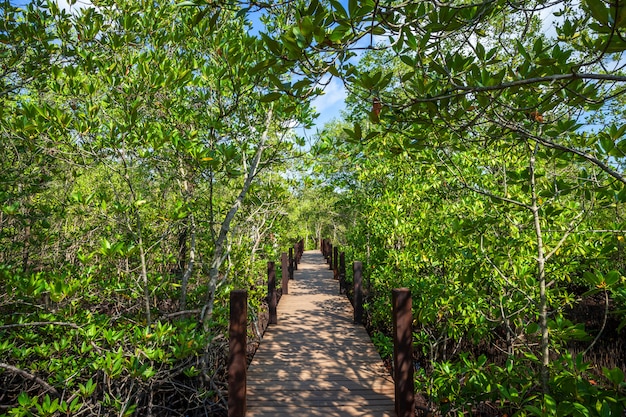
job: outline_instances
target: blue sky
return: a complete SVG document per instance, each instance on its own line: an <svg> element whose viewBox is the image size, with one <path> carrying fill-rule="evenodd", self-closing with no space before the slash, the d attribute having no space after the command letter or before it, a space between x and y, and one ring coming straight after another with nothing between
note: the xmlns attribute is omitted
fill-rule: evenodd
<svg viewBox="0 0 626 417"><path fill-rule="evenodd" d="M332 78L328 84L323 87L325 93L311 102L319 115L315 122L315 128L307 130L298 129L297 134L307 137L309 137L316 133L317 129L321 131L325 124L331 120L340 118L341 113L345 108L345 100L347 93L343 83L339 78ZM257 33L264 30L262 24L254 15L247 16L251 20L253 27L252 32ZM340 0L341 4L347 9L348 7L348 0ZM324 85L328 81L329 77L324 80Z"/></svg>
<svg viewBox="0 0 626 417"><path fill-rule="evenodd" d="M321 131L324 125L331 120L340 118L340 114L345 108L346 91L342 81L337 78L333 78L324 90L324 94L316 98L312 103L316 110L320 114L316 121L316 127L305 134L309 135L314 134L317 129Z"/></svg>

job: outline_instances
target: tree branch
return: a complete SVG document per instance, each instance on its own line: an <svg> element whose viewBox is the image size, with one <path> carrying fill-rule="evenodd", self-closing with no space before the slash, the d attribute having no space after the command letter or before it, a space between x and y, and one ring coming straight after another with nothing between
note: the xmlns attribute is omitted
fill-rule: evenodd
<svg viewBox="0 0 626 417"><path fill-rule="evenodd" d="M42 379L28 372L11 365L1 362L0 363L0 368L4 369L8 371L21 376L28 380L32 380L33 381L55 395L59 397L59 392L52 386Z"/></svg>
<svg viewBox="0 0 626 417"><path fill-rule="evenodd" d="M409 105L420 103L436 102L445 99L449 99L474 93L482 93L506 90L512 88L526 86L536 84L548 84L560 81L585 80L608 81L626 83L626 76L610 74L582 73L577 73L574 72L565 74L558 74L542 77L536 77L506 82L491 86L470 86L451 83L454 89L448 93L422 98L412 98Z"/></svg>
<svg viewBox="0 0 626 417"><path fill-rule="evenodd" d="M505 122L504 126L512 130L521 134L534 142L549 148L559 150L577 155L581 157L599 168L603 171L624 184L626 184L626 178L620 173L616 171L596 157L581 150L556 143L542 137L535 135L528 131L510 123Z"/></svg>
<svg viewBox="0 0 626 417"><path fill-rule="evenodd" d="M44 326L49 325L64 326L71 327L75 329L82 330L82 328L77 325L73 323L67 322L30 322L28 323L21 323L5 325L0 326L0 330L21 327L25 327Z"/></svg>

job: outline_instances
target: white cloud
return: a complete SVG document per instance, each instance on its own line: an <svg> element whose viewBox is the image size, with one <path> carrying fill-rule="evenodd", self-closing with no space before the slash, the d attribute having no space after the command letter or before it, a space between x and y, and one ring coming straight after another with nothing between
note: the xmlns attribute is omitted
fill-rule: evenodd
<svg viewBox="0 0 626 417"><path fill-rule="evenodd" d="M556 39L557 35L555 27L558 24L562 23L563 17L554 16L554 14L563 8L563 3L556 3L547 8L543 9L539 12L539 17L541 21L542 29L543 33L549 38Z"/></svg>
<svg viewBox="0 0 626 417"><path fill-rule="evenodd" d="M342 81L334 77L328 82L329 78L326 78L323 83L318 86L324 90L324 94L319 96L312 101L312 105L319 115L315 121L315 125L312 129L298 128L295 130L296 134L310 141L314 134L322 130L325 124L333 119L340 117L341 111L345 109L345 100L347 96L347 92ZM323 84L328 83L327 85Z"/></svg>
<svg viewBox="0 0 626 417"><path fill-rule="evenodd" d="M92 7L93 5L90 0L76 0L73 5L70 5L68 0L55 0L60 9L64 10L69 13L76 13L82 9Z"/></svg>
<svg viewBox="0 0 626 417"><path fill-rule="evenodd" d="M312 104L320 114L320 118L330 112L333 113L328 119L338 115L339 110L343 108L345 99L347 96L346 90L342 81L334 77L324 88L324 94L313 100Z"/></svg>

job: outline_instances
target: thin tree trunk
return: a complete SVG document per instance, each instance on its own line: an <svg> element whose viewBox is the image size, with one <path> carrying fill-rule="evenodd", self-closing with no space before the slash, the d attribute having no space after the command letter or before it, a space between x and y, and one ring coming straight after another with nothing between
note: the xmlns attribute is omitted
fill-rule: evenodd
<svg viewBox="0 0 626 417"><path fill-rule="evenodd" d="M141 276L144 288L144 301L145 305L147 326L149 327L152 323L151 318L151 313L150 292L147 275L147 270L146 259L142 236L142 225L140 215L137 207L135 215L136 219L138 240L138 244L140 256L141 270Z"/></svg>
<svg viewBox="0 0 626 417"><path fill-rule="evenodd" d="M547 304L545 266L546 262L540 218L536 185L535 166L538 147L537 143L531 153L529 166L531 187L532 202L530 208L532 213L537 243L537 256L538 278L540 290L539 310L541 337L540 345L541 357L541 378L542 390L545 395L549 393L548 383L549 381L549 353L548 308Z"/></svg>
<svg viewBox="0 0 626 417"><path fill-rule="evenodd" d="M264 150L273 116L273 112L271 108L266 119L264 131L261 136L256 152L253 159L248 168L246 178L242 188L238 196L232 205L222 223L219 233L215 242L215 248L211 263L209 270L209 279L206 303L201 314L201 320L206 330L213 312L215 297L215 293L219 279L219 270L225 258L224 250L231 224L237 212L241 206L254 179Z"/></svg>
<svg viewBox="0 0 626 417"><path fill-rule="evenodd" d="M187 219L189 224L185 224L184 229L179 235L179 271L181 271L181 290L179 311L185 311L186 307L188 283L193 271L195 265L196 247L196 229L195 218L192 212ZM179 169L181 178L179 182L185 201L193 198L192 195L193 184L188 178L187 170L185 168L182 158L179 158ZM189 258L187 261L187 239L190 239Z"/></svg>
<svg viewBox="0 0 626 417"><path fill-rule="evenodd" d="M261 242L263 235L261 229L260 231L261 227L260 225L256 232L254 238L254 242L250 252L250 265L252 266L256 260L256 252L257 252Z"/></svg>
<svg viewBox="0 0 626 417"><path fill-rule="evenodd" d="M190 238L189 259L184 273L181 280L181 290L180 307L180 311L184 311L186 309L187 289L189 280L192 274L195 262L196 242L196 231L195 220L193 214L190 214L189 218L190 220L189 231L190 229Z"/></svg>
<svg viewBox="0 0 626 417"><path fill-rule="evenodd" d="M24 229L23 243L22 258L22 267L24 271L29 271L30 250L30 246L31 226L32 220L29 216L28 225Z"/></svg>
<svg viewBox="0 0 626 417"><path fill-rule="evenodd" d="M184 224L183 228L179 231L178 236L178 253L177 272L182 278L184 274L186 268L187 262L187 244L189 232L189 228L190 228L188 224Z"/></svg>

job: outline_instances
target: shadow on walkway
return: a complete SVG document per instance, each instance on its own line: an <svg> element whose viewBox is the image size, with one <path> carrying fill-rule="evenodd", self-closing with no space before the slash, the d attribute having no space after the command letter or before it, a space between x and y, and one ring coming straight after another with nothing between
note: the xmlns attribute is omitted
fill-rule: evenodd
<svg viewBox="0 0 626 417"><path fill-rule="evenodd" d="M393 383L363 326L354 324L352 306L345 296L338 294L339 285L321 254L316 251L306 251L303 256L289 288L289 294L282 297L278 307L278 324L269 327L248 370L248 416L360 416L383 417L395 415L393 399Z"/></svg>

